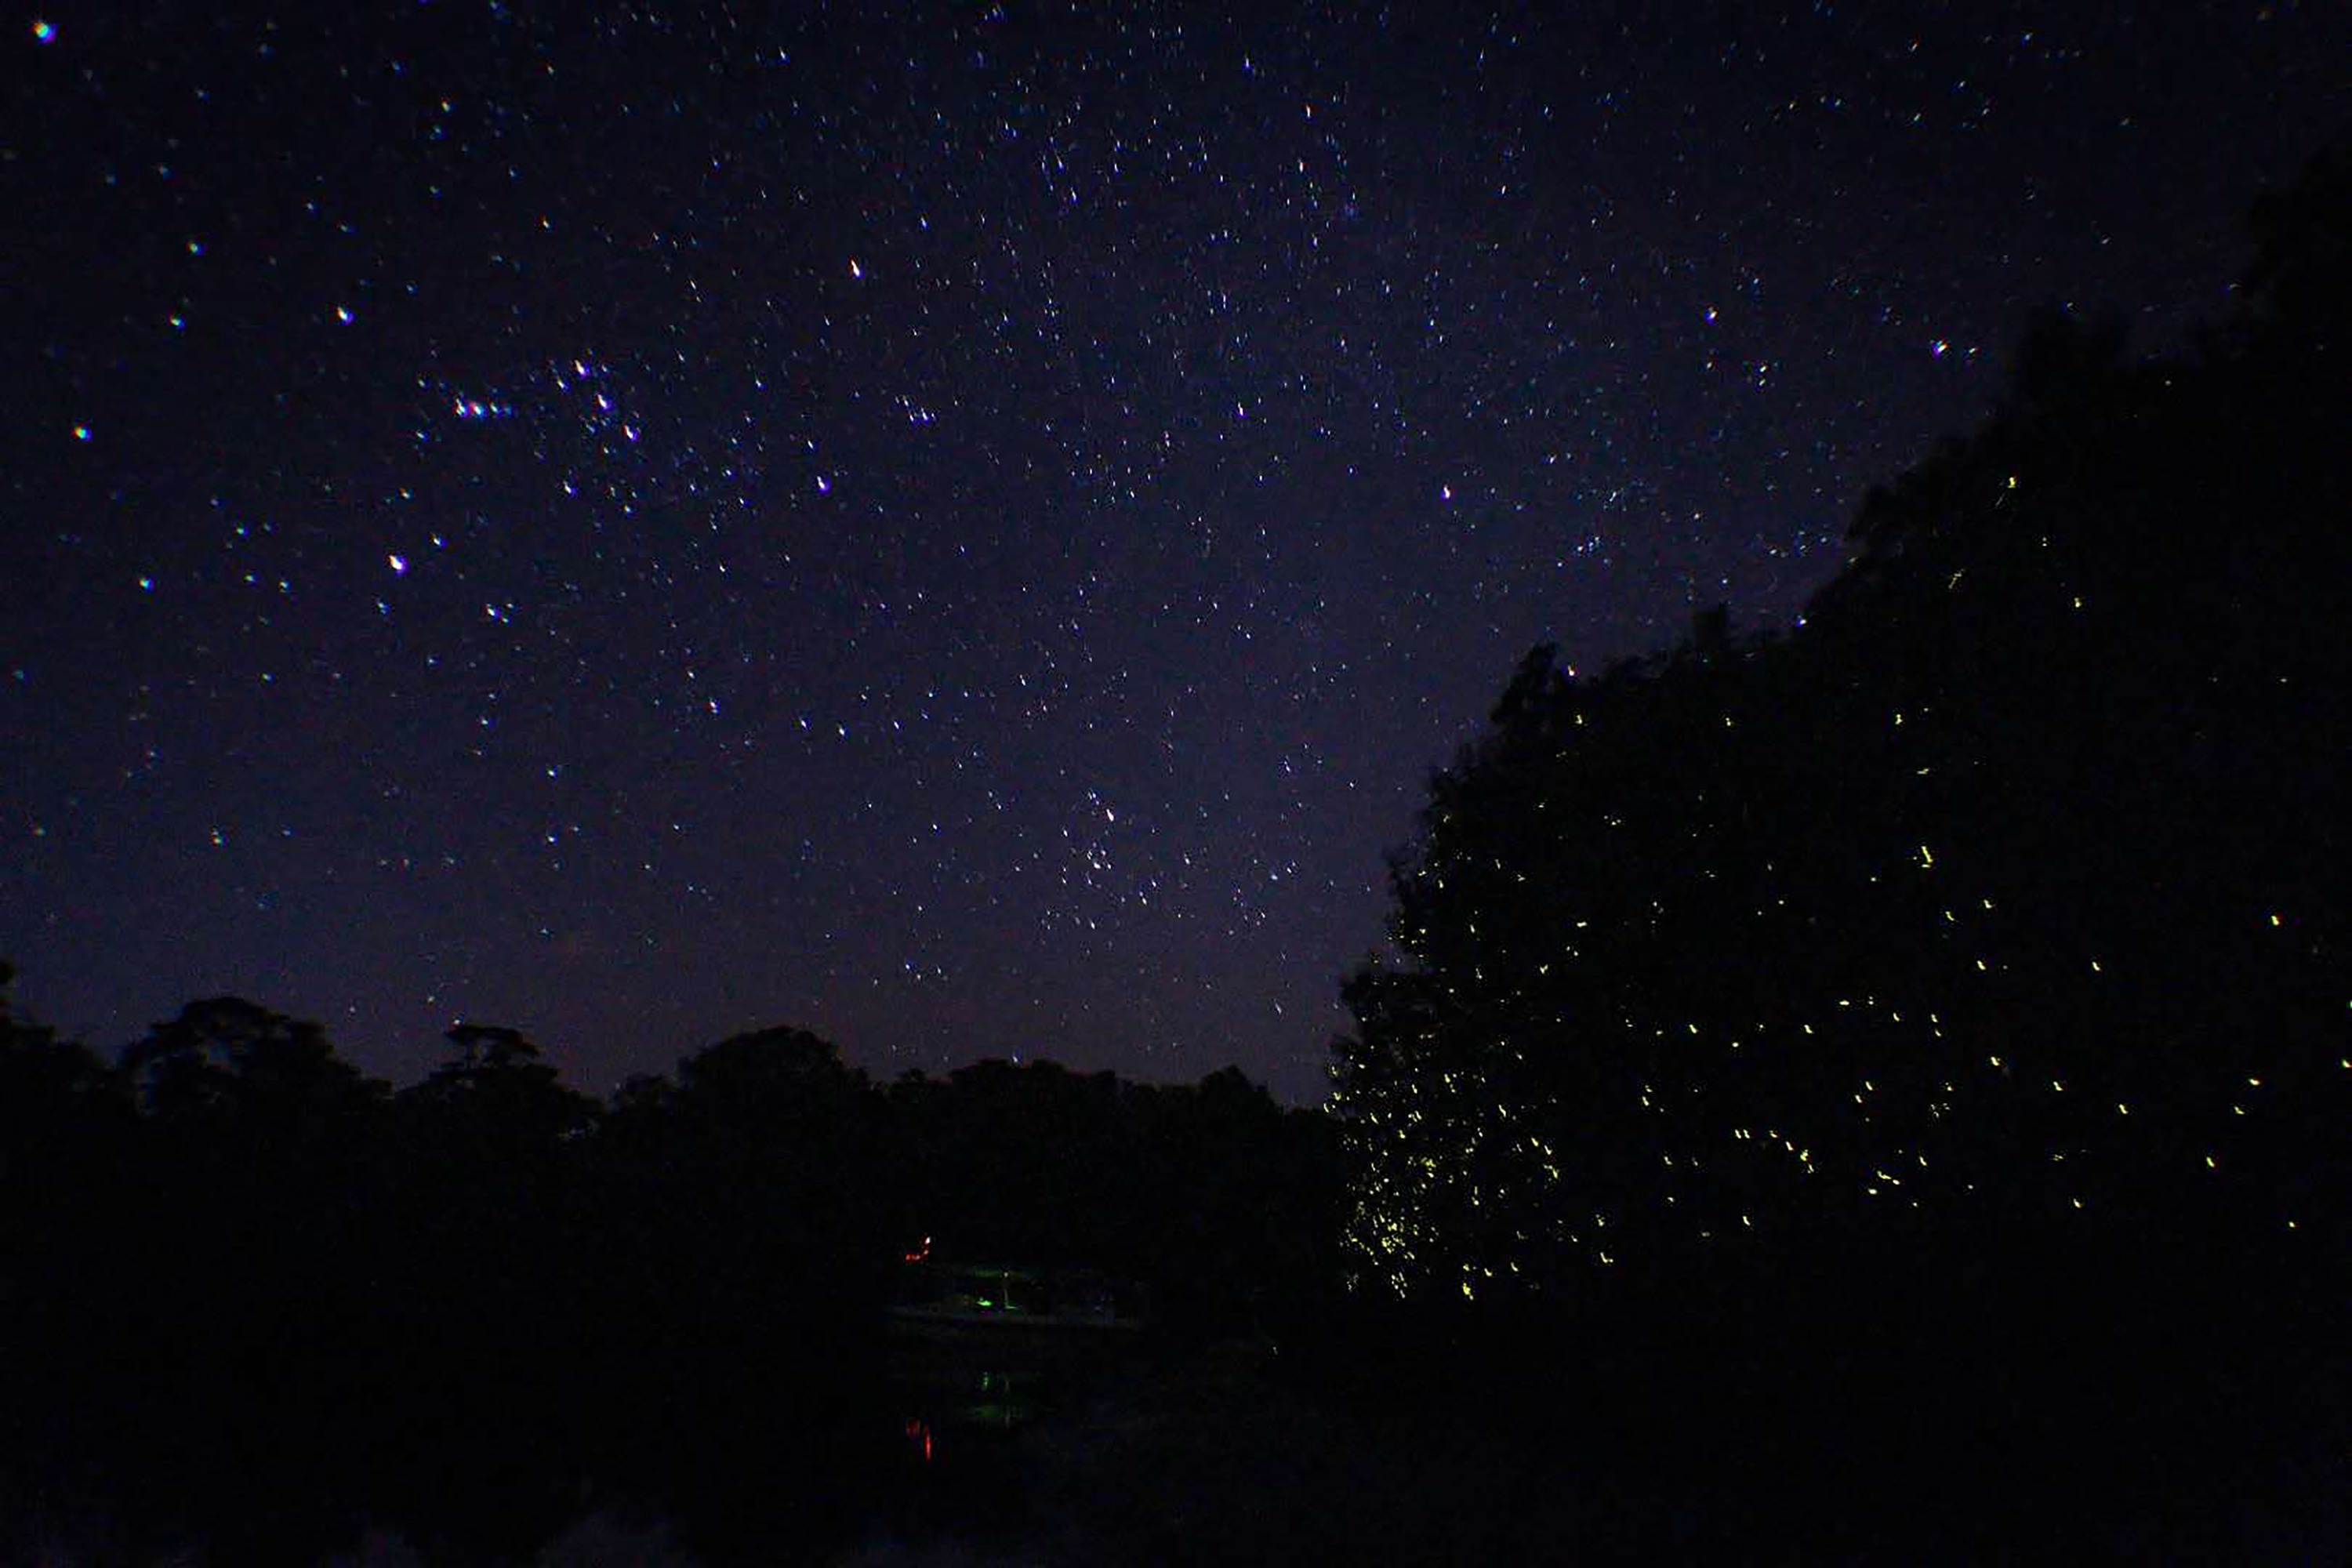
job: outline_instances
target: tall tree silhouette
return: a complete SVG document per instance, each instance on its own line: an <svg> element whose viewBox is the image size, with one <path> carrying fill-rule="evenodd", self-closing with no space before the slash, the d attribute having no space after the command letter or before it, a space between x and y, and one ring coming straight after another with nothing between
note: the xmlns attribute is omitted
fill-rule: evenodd
<svg viewBox="0 0 2352 1568"><path fill-rule="evenodd" d="M39 1501L57 1502L58 1472L92 1477L102 1490L127 1434L117 1418L140 1394L119 1349L144 1321L134 1303L146 1280L134 1242L146 1203L129 1087L94 1051L12 1011L8 991L14 969L0 961L0 1343L16 1348L0 1359L0 1411L7 1411L11 1439L0 1437L0 1519L32 1517ZM0 1530L0 1554L18 1545Z"/></svg>
<svg viewBox="0 0 2352 1568"><path fill-rule="evenodd" d="M378 1140L387 1089L338 1057L322 1028L238 997L194 1001L121 1052L121 1077L135 1089L142 1117L126 1160L142 1185L142 1203L113 1238L131 1265L117 1308L127 1342L139 1347L135 1439L175 1455L144 1495L158 1515L221 1520L215 1538L224 1552L338 1529L352 1505L359 1452L331 1436L360 1426L374 1397L370 1252L381 1237Z"/></svg>
<svg viewBox="0 0 2352 1568"><path fill-rule="evenodd" d="M1987 426L1864 500L1849 564L1787 638L1738 640L1710 622L1675 653L1576 681L1538 648L1510 680L1486 737L1433 781L1416 843L1394 863L1393 961L1369 963L1344 988L1359 1027L1335 1047L1335 1083L1353 1155L1351 1247L1360 1275L1406 1293L1525 1291L1598 1266L1652 1265L1871 1226L1957 1223L1962 1215L2082 1214L2110 1226L2201 1213L2252 1228L2339 1225L2352 1074L2341 1053L2352 862L2334 797L2352 754L2340 584L2352 579L2352 542L2332 500L2352 490L2352 468L2329 424L2352 399L2336 338L2351 221L2339 157L2271 205L2249 312L2195 361L2133 363L2116 324L2040 312L2021 339L2011 395Z"/></svg>
<svg viewBox="0 0 2352 1568"><path fill-rule="evenodd" d="M452 1052L425 1079L394 1097L385 1157L391 1235L375 1261L393 1287L374 1303L398 1374L390 1380L378 1426L410 1438L381 1459L401 1507L394 1517L423 1547L446 1553L527 1551L571 1509L588 1462L585 1434L595 1394L588 1328L599 1304L585 1176L600 1106L565 1085L532 1042L510 1027L461 1022L446 1034Z"/></svg>

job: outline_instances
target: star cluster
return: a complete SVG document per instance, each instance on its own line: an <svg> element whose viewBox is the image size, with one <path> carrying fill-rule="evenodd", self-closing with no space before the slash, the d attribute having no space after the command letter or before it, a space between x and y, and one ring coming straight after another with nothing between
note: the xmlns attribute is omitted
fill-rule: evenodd
<svg viewBox="0 0 2352 1568"><path fill-rule="evenodd" d="M1581 8L1570 19L1442 7L605 6L593 22L490 5L59 8L7 37L5 428L0 442L0 949L22 968L26 1008L112 1046L194 995L235 992L326 1023L355 1060L410 1079L457 1016L519 1025L593 1089L753 1024L804 1024L882 1073L1012 1053L1171 1079L1235 1061L1295 1099L1318 1095L1339 973L1380 937L1383 850L1525 647L1548 638L1592 663L1659 647L1717 601L1748 626L1788 621L1832 569L1855 497L1982 411L2021 312L2041 299L2130 305L2155 342L2222 306L2242 206L2347 117L2352 18L2313 5L1754 9Z"/></svg>

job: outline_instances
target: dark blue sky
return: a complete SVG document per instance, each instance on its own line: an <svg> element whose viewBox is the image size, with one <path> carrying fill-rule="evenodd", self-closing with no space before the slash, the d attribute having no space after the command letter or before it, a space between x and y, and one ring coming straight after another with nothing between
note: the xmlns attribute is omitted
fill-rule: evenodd
<svg viewBox="0 0 2352 1568"><path fill-rule="evenodd" d="M592 1089L756 1025L807 1026L879 1074L1013 1053L1175 1079L1235 1062L1293 1099L1316 1097L1340 974L1381 940L1384 849L1408 837L1429 770L1474 731L1520 652L1555 639L1584 668L1661 647L1718 599L1748 627L1787 624L1831 570L1858 494L1979 416L2026 308L2044 299L2126 308L2153 344L2225 308L2244 207L2352 118L2352 11L2336 5L1577 6L1572 21L1444 6L614 6L593 26L495 3L264 6L58 5L4 38L0 280L0 952L20 966L19 1007L113 1049L192 997L231 991L325 1024L347 1056L395 1080L421 1074L455 1018L517 1025Z"/></svg>

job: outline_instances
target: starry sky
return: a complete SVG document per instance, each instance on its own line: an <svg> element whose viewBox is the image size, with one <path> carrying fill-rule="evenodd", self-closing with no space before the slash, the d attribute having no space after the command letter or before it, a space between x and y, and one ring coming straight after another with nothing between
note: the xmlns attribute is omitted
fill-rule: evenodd
<svg viewBox="0 0 2352 1568"><path fill-rule="evenodd" d="M1858 496L1982 414L2025 310L2042 300L2126 307L2152 347L2226 307L2245 206L2352 119L2352 8L2331 4L1644 5L625 5L578 8L444 0L264 6L240 1L19 10L0 56L0 939L23 1010L112 1050L193 997L232 992L326 1025L345 1056L398 1082L424 1073L458 1017L523 1027L577 1083L599 1092L740 1028L809 1026L879 1076L1010 1055L1170 1081L1234 1063L1291 1100L1318 1099L1340 975L1381 942L1389 849L1529 644L1551 639L1582 669L1669 645L1717 600L1747 628L1788 626L1832 570Z"/></svg>

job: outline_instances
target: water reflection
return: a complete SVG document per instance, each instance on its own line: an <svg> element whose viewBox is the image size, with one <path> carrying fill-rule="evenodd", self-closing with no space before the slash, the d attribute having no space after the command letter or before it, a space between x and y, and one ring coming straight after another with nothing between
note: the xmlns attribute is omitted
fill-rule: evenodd
<svg viewBox="0 0 2352 1568"><path fill-rule="evenodd" d="M1016 1436L1034 1423L1076 1408L1140 1354L1141 1290L1096 1270L941 1260L926 1247L908 1250L891 1313L883 1416L899 1435L901 1462L927 1491L964 1489L1013 1460Z"/></svg>

